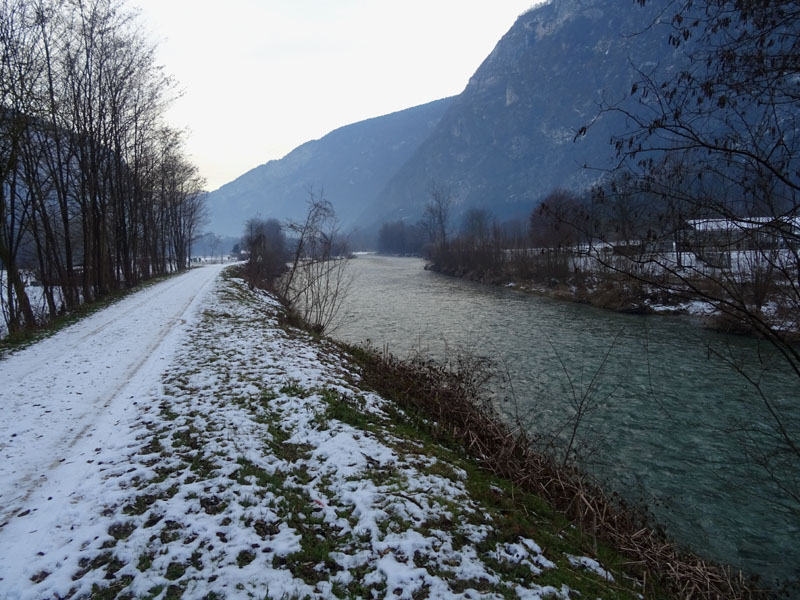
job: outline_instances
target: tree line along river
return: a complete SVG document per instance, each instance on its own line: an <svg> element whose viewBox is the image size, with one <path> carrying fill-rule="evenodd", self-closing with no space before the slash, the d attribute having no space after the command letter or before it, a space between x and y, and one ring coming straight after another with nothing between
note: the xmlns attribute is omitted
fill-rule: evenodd
<svg viewBox="0 0 800 600"><path fill-rule="evenodd" d="M448 277L424 270L422 260L365 255L350 261L354 284L342 310L342 323L331 335L348 342L370 342L401 357L416 350L438 359L460 351L491 358L511 381L498 392L498 410L521 415L531 433L546 436L564 426L581 398L588 409L578 431L587 468L610 488L632 501L644 501L671 538L705 557L735 566L770 581L800 579L800 509L774 484L747 445L748 438L756 449L771 448L774 422L761 395L736 368L761 382L761 390L792 436L798 436L800 421L798 383L769 345L748 337L732 336L707 331L687 317L627 315ZM789 460L779 475L797 480L800 465Z"/></svg>

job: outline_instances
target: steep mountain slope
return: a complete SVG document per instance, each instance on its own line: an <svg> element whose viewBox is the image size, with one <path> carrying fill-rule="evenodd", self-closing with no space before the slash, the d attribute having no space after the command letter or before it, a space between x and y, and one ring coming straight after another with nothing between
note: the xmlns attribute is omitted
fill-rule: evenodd
<svg viewBox="0 0 800 600"><path fill-rule="evenodd" d="M221 235L241 235L245 220L259 213L264 218L297 218L303 214L310 185L318 191L324 187L325 197L332 202L343 225L347 226L366 209L389 179L429 135L452 100L444 99L388 115L367 120L337 129L320 139L303 144L281 159L272 161L253 169L208 195L209 229Z"/></svg>
<svg viewBox="0 0 800 600"><path fill-rule="evenodd" d="M464 92L454 100L432 134L394 176L373 204L360 217L365 225L403 217L414 220L421 214L431 182L451 191L455 204L454 216L472 206L488 207L501 217L526 212L555 187L581 189L596 181L613 161L608 135L621 121L607 115L597 121L585 137L573 142L576 131L596 118L601 102L618 101L629 94L638 69L649 71L660 63L671 64L675 61L661 27L648 28L658 16L656 2L643 9L634 3L615 0L554 0L521 16L470 80Z"/></svg>

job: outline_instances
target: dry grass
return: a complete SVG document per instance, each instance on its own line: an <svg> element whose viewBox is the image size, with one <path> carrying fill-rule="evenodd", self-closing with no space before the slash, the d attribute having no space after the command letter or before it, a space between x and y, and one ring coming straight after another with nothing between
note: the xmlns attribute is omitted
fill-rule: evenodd
<svg viewBox="0 0 800 600"><path fill-rule="evenodd" d="M705 600L752 600L767 597L767 592L759 589L739 572L706 561L675 546L649 524L643 512L626 505L621 499L610 497L584 475L534 451L529 437L522 429L514 430L503 422L497 413L485 399L484 390L491 373L488 364L465 359L444 365L418 358L401 360L386 352L349 348L362 368L364 381L382 395L396 401L407 411L426 421L433 434L441 438L458 442L489 471L541 496L593 538L610 544L626 557L631 568L641 579L644 597L648 598L649 583L655 582L679 598Z"/></svg>

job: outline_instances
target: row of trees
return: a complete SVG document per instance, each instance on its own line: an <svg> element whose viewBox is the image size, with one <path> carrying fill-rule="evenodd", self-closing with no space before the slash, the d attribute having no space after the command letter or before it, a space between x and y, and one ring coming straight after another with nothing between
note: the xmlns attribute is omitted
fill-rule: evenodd
<svg viewBox="0 0 800 600"><path fill-rule="evenodd" d="M10 332L33 326L42 316L37 313L25 285L32 279L40 281L46 312L52 316L153 276L189 266L191 242L203 218L203 181L186 157L181 133L164 125L163 115L174 86L155 61L154 49L141 30L134 13L120 0L0 0L0 253L3 276L2 313Z"/></svg>

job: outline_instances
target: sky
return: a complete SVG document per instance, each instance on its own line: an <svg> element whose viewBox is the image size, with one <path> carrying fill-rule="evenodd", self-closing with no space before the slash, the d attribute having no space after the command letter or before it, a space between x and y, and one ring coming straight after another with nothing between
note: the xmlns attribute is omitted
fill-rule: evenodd
<svg viewBox="0 0 800 600"><path fill-rule="evenodd" d="M131 6L140 8L143 22L159 46L158 60L177 81L180 94L167 111L169 124L187 131L187 151L207 182L207 189L213 190L266 161L280 158L304 142L321 137L338 127L461 93L469 79L518 17L539 0L416 0L221 0L131 0Z"/></svg>

